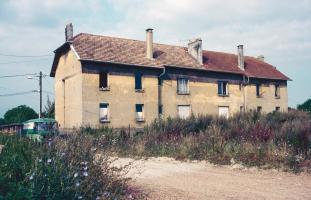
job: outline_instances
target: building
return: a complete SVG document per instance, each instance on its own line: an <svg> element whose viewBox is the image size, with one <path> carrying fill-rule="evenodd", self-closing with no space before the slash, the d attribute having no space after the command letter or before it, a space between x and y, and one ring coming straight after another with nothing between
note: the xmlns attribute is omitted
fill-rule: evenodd
<svg viewBox="0 0 311 200"><path fill-rule="evenodd" d="M187 47L158 44L153 42L153 29L146 29L146 41L142 41L81 33L73 36L73 29L70 23L66 28L66 42L56 50L50 76L55 78L55 95L56 119L62 128L68 128L89 125L96 127L103 125L108 125L114 127L141 127L159 117L178 117L185 118L191 115L206 114L221 115L227 117L231 116L235 113L247 110L256 110L262 112L282 111L286 112L288 108L287 85L288 78L273 66L265 62L263 56L256 58L243 55L243 45L238 46L236 55L233 54L203 50L201 38L190 41Z"/></svg>

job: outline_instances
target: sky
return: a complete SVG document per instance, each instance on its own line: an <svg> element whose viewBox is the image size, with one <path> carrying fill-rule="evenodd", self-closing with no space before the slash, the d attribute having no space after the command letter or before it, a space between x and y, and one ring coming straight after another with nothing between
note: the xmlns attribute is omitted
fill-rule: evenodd
<svg viewBox="0 0 311 200"><path fill-rule="evenodd" d="M168 0L157 0L153 1L145 0L74 0L0 0L0 6L0 118L9 109L19 105L25 104L38 111L39 105L39 96L37 92L13 96L5 96L8 94L38 90L38 82L34 74L30 80L25 76L6 78L1 78L8 75L31 74L42 72L46 75L43 79L43 104L49 95L50 100L54 100L54 80L49 75L55 49L65 42L64 28L67 23L72 22L75 35L81 32L143 40L145 40L145 28L154 28L154 42L186 46L188 40L199 37L203 39L203 48L209 50L236 53L236 46L243 43L245 54L251 56L264 55L266 61L274 66L292 79L288 84L288 90L289 106L294 107L311 97L311 0L301 0L297 1L287 0Z"/></svg>

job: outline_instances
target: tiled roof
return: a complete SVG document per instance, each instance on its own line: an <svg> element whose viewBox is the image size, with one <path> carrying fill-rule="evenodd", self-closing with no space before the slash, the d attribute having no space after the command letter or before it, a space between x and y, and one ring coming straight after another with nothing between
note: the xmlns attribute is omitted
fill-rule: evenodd
<svg viewBox="0 0 311 200"><path fill-rule="evenodd" d="M197 69L220 72L243 74L253 77L259 78L274 79L289 80L289 78L287 77L270 64L260 61L255 58L246 56L245 59L245 71L241 70L238 66L237 60L237 56L233 54L209 51L203 51L203 65L200 65L187 51L186 47L161 44L154 43L153 46L153 60L148 59L146 56L146 42L142 41L120 38L81 33L72 38L71 42L74 48L81 60L109 62L128 64L137 66L156 67L171 66Z"/></svg>

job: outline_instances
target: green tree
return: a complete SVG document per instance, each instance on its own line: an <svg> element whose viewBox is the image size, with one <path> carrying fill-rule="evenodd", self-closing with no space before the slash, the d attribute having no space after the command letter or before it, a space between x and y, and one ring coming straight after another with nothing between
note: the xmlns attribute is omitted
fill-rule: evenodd
<svg viewBox="0 0 311 200"><path fill-rule="evenodd" d="M307 112L310 114L311 114L311 99L308 99L308 100L301 104L297 106L297 109L300 110Z"/></svg>
<svg viewBox="0 0 311 200"><path fill-rule="evenodd" d="M55 102L50 100L49 96L47 96L47 103L44 110L43 115L44 117L51 118L55 118Z"/></svg>
<svg viewBox="0 0 311 200"><path fill-rule="evenodd" d="M5 124L5 120L2 118L0 118L0 125L4 125Z"/></svg>
<svg viewBox="0 0 311 200"><path fill-rule="evenodd" d="M5 124L6 123L8 124L13 123L21 123L30 119L37 118L38 116L38 114L31 108L25 105L20 105L20 106L13 108L7 111L4 115Z"/></svg>

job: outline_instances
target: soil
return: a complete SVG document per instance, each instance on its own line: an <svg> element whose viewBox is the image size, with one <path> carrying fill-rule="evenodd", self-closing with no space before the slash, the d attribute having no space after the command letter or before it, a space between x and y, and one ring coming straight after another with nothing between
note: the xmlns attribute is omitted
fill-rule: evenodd
<svg viewBox="0 0 311 200"><path fill-rule="evenodd" d="M144 191L147 199L183 199L259 199L300 199L311 199L311 174L306 173L296 174L288 172L283 172L275 170L264 170L256 168L247 168L236 164L228 166L217 166L204 161L181 162L170 158L160 157L162 158L154 158L135 160L128 158L120 158L117 162L122 165L132 163L131 168L128 174L132 179L130 184L134 187Z"/></svg>

